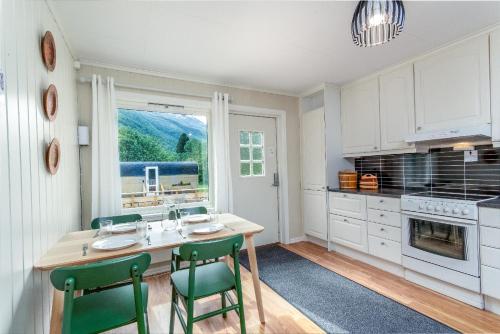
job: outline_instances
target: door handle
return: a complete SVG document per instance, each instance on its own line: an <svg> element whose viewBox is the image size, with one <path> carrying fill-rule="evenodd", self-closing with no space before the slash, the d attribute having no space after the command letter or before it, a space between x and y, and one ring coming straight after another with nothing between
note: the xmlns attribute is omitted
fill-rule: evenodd
<svg viewBox="0 0 500 334"><path fill-rule="evenodd" d="M273 182L272 186L275 187L279 187L280 183L279 185L279 176L277 172L273 174Z"/></svg>

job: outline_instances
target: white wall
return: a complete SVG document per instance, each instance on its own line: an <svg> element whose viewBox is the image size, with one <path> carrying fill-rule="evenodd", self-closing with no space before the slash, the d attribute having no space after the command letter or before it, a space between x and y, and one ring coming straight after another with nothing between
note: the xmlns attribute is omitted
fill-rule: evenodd
<svg viewBox="0 0 500 334"><path fill-rule="evenodd" d="M114 77L117 83L158 89L169 90L191 94L212 95L214 91L229 93L232 104L284 110L288 113L286 118L289 189L289 206L290 238L298 237L303 235L303 228L301 218L300 189L299 144L300 140L299 131L299 113L298 98L230 87L200 83L126 71L93 66L83 66L78 73L79 76L90 77L93 73ZM91 164L90 147L82 147L81 152L82 174L82 219L84 226L88 226L90 222L90 204ZM80 122L84 125L91 125L91 89L89 83L78 84L78 92L80 116Z"/></svg>
<svg viewBox="0 0 500 334"><path fill-rule="evenodd" d="M75 77L72 58L45 1L21 0L1 0L0 5L0 65L6 77L6 94L0 94L0 285L3 289L0 304L0 333L37 333L48 332L50 308L52 295L48 274L33 271L33 265L46 250L68 231L77 230L80 226L79 162L77 140L77 101ZM51 30L54 35L57 47L57 63L55 71L50 73L43 66L40 50L41 38L46 30ZM59 95L59 111L56 121L48 122L41 106L42 92L51 82L57 86ZM58 174L52 177L45 169L44 154L47 145L55 136L61 141L62 161Z"/></svg>

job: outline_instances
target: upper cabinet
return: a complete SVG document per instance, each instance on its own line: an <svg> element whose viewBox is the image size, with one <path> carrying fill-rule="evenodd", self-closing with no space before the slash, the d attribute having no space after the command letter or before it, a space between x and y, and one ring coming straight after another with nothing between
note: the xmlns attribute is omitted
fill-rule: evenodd
<svg viewBox="0 0 500 334"><path fill-rule="evenodd" d="M348 86L342 87L341 94L342 141L343 153L345 155L361 153L376 152L380 150L380 133L379 110L379 93L378 78L371 79L357 82Z"/></svg>
<svg viewBox="0 0 500 334"><path fill-rule="evenodd" d="M381 150L398 150L411 148L414 146L405 142L406 137L415 133L414 91L413 68L411 63L397 68L380 75L380 142Z"/></svg>
<svg viewBox="0 0 500 334"><path fill-rule="evenodd" d="M494 142L495 146L500 145L500 29L497 29L490 34L490 71L491 79L491 106L492 128L492 141Z"/></svg>
<svg viewBox="0 0 500 334"><path fill-rule="evenodd" d="M302 177L303 189L310 190L326 190L326 168L325 137L325 117L324 108L320 108L315 110L302 113L301 128L302 126L301 136L302 158Z"/></svg>
<svg viewBox="0 0 500 334"><path fill-rule="evenodd" d="M490 122L489 59L488 34L477 37L456 45L438 51L414 63L415 79L415 98L416 132L420 132L440 130L486 124Z"/></svg>

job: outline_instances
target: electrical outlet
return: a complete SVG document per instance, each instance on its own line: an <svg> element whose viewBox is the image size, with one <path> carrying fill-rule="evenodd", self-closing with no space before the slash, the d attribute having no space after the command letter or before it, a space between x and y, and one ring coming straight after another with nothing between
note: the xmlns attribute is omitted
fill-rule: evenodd
<svg viewBox="0 0 500 334"><path fill-rule="evenodd" d="M464 152L464 162L477 162L478 160L478 151L476 150L467 150L465 151Z"/></svg>

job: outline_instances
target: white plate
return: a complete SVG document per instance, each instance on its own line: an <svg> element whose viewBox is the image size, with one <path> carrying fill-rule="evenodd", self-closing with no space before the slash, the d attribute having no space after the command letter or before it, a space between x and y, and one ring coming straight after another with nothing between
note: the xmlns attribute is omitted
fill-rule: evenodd
<svg viewBox="0 0 500 334"><path fill-rule="evenodd" d="M183 218L185 223L198 223L205 222L210 220L210 216L207 214L193 214L195 215L190 215Z"/></svg>
<svg viewBox="0 0 500 334"><path fill-rule="evenodd" d="M92 245L92 248L99 250L117 250L126 248L131 246L139 242L139 241L136 235L131 236L125 235L120 236L113 236L95 241Z"/></svg>
<svg viewBox="0 0 500 334"><path fill-rule="evenodd" d="M203 227L199 227L192 229L191 233L194 234L212 234L220 231L225 228L223 224L211 224Z"/></svg>
<svg viewBox="0 0 500 334"><path fill-rule="evenodd" d="M126 223L122 224L112 225L112 233L125 233L132 232L136 231L136 223Z"/></svg>

